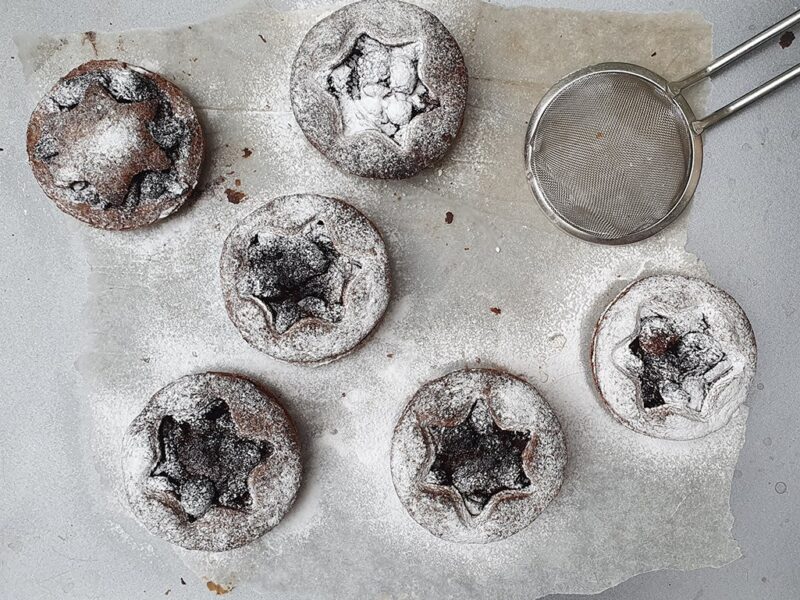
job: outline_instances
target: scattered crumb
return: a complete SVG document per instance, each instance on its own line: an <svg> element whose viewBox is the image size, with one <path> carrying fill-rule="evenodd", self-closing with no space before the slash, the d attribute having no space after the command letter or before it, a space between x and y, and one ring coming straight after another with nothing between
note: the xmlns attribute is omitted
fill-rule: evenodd
<svg viewBox="0 0 800 600"><path fill-rule="evenodd" d="M145 363L149 363L151 359L150 357L144 357L140 359L142 360L141 361Z"/></svg>
<svg viewBox="0 0 800 600"><path fill-rule="evenodd" d="M246 193L228 188L224 190L229 202L233 204L238 204L246 197Z"/></svg>
<svg viewBox="0 0 800 600"><path fill-rule="evenodd" d="M654 51L651 55L651 57L655 57L657 54L658 53Z"/></svg>
<svg viewBox="0 0 800 600"><path fill-rule="evenodd" d="M596 139L602 139L605 137L603 132L597 132L596 135Z"/></svg>
<svg viewBox="0 0 800 600"><path fill-rule="evenodd" d="M479 364L481 363L481 359L476 357L475 361L478 365Z"/></svg>
<svg viewBox="0 0 800 600"><path fill-rule="evenodd" d="M237 178L234 182L235 186L240 187L241 185L241 180Z"/></svg>
<svg viewBox="0 0 800 600"><path fill-rule="evenodd" d="M261 40L262 40L266 45L267 41L263 35L259 33L258 35Z"/></svg>
<svg viewBox="0 0 800 600"><path fill-rule="evenodd" d="M254 153L249 148L245 147L244 149L243 147L242 154L243 158L248 158Z"/></svg>
<svg viewBox="0 0 800 600"><path fill-rule="evenodd" d="M451 211L447 211L445 215L445 223L448 224L452 224L454 219L454 215Z"/></svg>
<svg viewBox="0 0 800 600"><path fill-rule="evenodd" d="M228 588L225 587L212 581L208 581L206 585L209 590L213 592L217 595L223 595L229 592L233 589L232 587Z"/></svg>
<svg viewBox="0 0 800 600"><path fill-rule="evenodd" d="M465 252L466 251L469 251L470 249L470 247L464 247Z"/></svg>
<svg viewBox="0 0 800 600"><path fill-rule="evenodd" d="M496 315L500 315L502 312L502 310L500 308L496 307L492 307L491 306L490 311Z"/></svg>
<svg viewBox="0 0 800 600"><path fill-rule="evenodd" d="M795 34L791 31L785 31L779 39L779 43L781 47L785 49L791 46L795 39Z"/></svg>
<svg viewBox="0 0 800 600"><path fill-rule="evenodd" d="M342 398L346 397L346 393L344 392L342 392Z"/></svg>
<svg viewBox="0 0 800 600"><path fill-rule="evenodd" d="M183 579L181 576L180 581L182 585L186 585L186 583L184 579L184 577Z"/></svg>
<svg viewBox="0 0 800 600"><path fill-rule="evenodd" d="M83 34L83 41L88 41L91 45L96 57L98 53L96 42L97 33L93 31L88 31Z"/></svg>
<svg viewBox="0 0 800 600"><path fill-rule="evenodd" d="M394 353L387 353L387 355L385 355L389 358L393 358L394 357Z"/></svg>
<svg viewBox="0 0 800 600"><path fill-rule="evenodd" d="M438 169L437 174L437 176L441 177L443 172L443 170L442 169Z"/></svg>
<svg viewBox="0 0 800 600"><path fill-rule="evenodd" d="M172 589L167 589L164 595L166 596L170 594L171 590Z"/></svg>
<svg viewBox="0 0 800 600"><path fill-rule="evenodd" d="M500 253L501 250L500 247L496 247L495 249L496 253Z"/></svg>

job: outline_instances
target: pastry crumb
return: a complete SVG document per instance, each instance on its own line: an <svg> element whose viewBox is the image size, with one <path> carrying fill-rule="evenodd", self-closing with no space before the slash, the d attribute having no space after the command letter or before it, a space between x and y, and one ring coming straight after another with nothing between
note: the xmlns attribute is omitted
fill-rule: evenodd
<svg viewBox="0 0 800 600"><path fill-rule="evenodd" d="M246 198L246 194L240 191L228 188L224 190L227 197L228 202L234 204L238 204Z"/></svg>

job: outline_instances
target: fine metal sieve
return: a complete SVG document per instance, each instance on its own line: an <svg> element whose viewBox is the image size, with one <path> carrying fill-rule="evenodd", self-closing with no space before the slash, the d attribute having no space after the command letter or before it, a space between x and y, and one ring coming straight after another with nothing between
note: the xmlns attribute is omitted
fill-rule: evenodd
<svg viewBox="0 0 800 600"><path fill-rule="evenodd" d="M684 79L672 83L645 68L627 63L604 63L574 72L556 84L542 99L531 118L526 139L525 156L528 181L542 209L555 224L573 235L594 242L619 245L650 237L673 221L690 201L698 184L702 163L702 134L707 128L759 99L800 74L799 64L704 118L698 119L682 93L687 89L723 69L754 49L800 22L798 11Z"/></svg>

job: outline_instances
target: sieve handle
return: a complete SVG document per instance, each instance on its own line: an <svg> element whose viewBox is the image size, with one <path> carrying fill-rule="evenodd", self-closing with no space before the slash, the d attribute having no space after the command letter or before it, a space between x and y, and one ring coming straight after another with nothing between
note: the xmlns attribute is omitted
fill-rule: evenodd
<svg viewBox="0 0 800 600"><path fill-rule="evenodd" d="M697 134L701 134L705 129L740 110L780 87L784 84L797 77L800 76L800 64L799 64L790 69L724 107L703 118L692 123L692 127Z"/></svg>
<svg viewBox="0 0 800 600"><path fill-rule="evenodd" d="M786 18L718 58L714 62L683 79L669 84L670 91L675 95L679 94L685 89L722 70L742 57L800 22L800 10Z"/></svg>

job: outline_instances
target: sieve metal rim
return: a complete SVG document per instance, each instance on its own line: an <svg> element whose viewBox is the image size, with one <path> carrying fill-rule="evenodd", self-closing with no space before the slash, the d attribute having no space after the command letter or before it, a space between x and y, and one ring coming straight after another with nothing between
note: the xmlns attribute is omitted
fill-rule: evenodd
<svg viewBox="0 0 800 600"><path fill-rule="evenodd" d="M553 85L543 97L532 114L527 130L524 155L527 180L535 198L543 212L553 224L572 235L589 242L607 245L621 245L643 240L655 234L670 224L683 212L695 193L701 174L703 158L703 147L702 136L693 126L696 118L693 110L682 94L672 94L667 80L646 68L633 64L621 62L606 62L579 69L566 76ZM577 226L560 215L549 202L533 172L533 139L541 121L553 101L572 84L583 78L602 73L616 73L635 76L644 79L664 92L678 108L690 137L690 151L689 170L684 188L668 214L652 225L627 235L612 238L600 237L594 232Z"/></svg>

